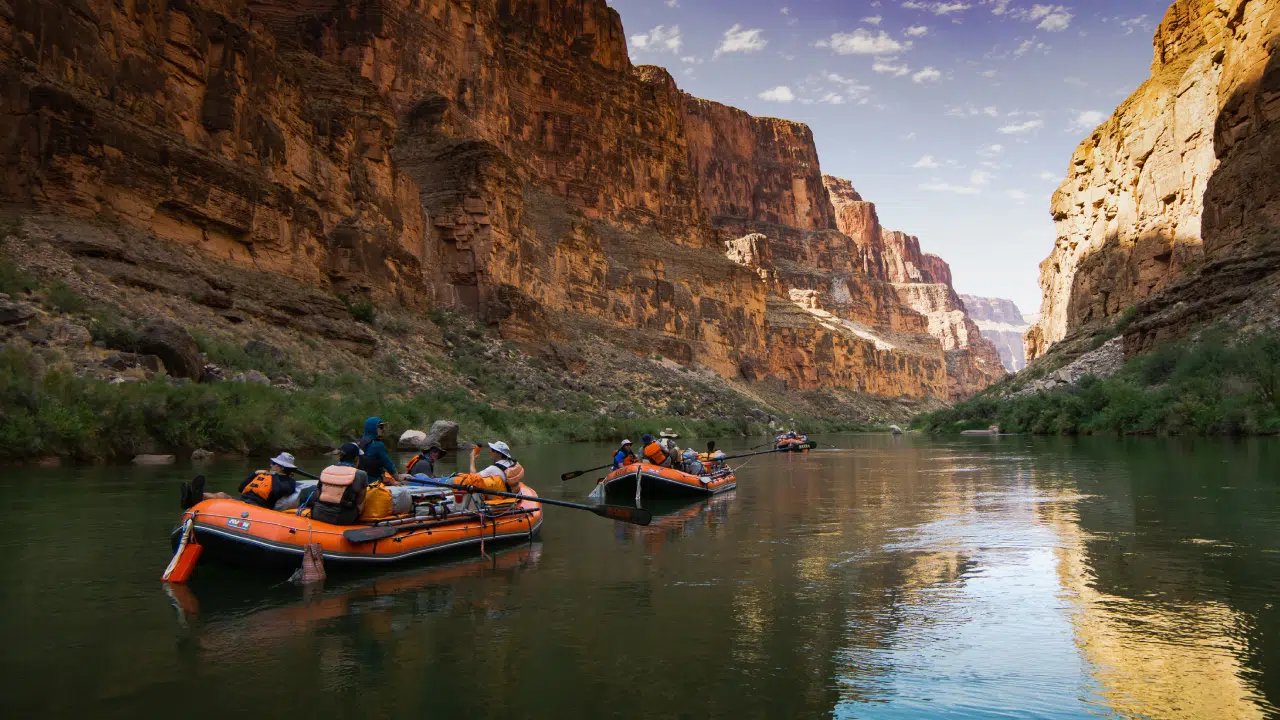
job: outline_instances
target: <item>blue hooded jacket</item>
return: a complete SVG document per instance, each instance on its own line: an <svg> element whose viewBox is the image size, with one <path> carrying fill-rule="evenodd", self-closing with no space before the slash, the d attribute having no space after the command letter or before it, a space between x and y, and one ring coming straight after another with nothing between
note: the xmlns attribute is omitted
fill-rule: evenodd
<svg viewBox="0 0 1280 720"><path fill-rule="evenodd" d="M364 452L364 456L360 458L359 467L369 475L370 480L382 479L384 469L393 475L397 475L397 469L384 442L378 438L378 427L382 422L380 418L375 416L367 419L364 424L364 435L359 443Z"/></svg>

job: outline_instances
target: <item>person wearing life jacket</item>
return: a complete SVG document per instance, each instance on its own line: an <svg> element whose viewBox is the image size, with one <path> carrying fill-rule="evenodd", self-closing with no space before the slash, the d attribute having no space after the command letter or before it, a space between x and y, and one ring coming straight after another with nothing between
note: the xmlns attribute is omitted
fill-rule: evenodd
<svg viewBox="0 0 1280 720"><path fill-rule="evenodd" d="M613 468L616 469L637 463L638 461L632 449L632 444L630 440L624 439L614 457L614 463Z"/></svg>
<svg viewBox="0 0 1280 720"><path fill-rule="evenodd" d="M651 434L646 433L642 435L642 451L645 461L658 466L670 467L671 463L671 459L662 444L655 441Z"/></svg>
<svg viewBox="0 0 1280 720"><path fill-rule="evenodd" d="M359 469L364 470L371 480L380 481L387 485L396 485L400 475L383 439L386 423L375 416L367 419L364 424L362 437L357 443L363 454L358 462Z"/></svg>
<svg viewBox="0 0 1280 720"><path fill-rule="evenodd" d="M183 484L181 488L181 502L184 510L206 499L238 499L244 502L270 509L274 507L277 501L293 494L297 488L293 473L297 469L292 455L284 451L270 461L269 470L256 470L240 483L237 489L238 498L222 492L204 493L205 477L199 474L190 485Z"/></svg>
<svg viewBox="0 0 1280 720"><path fill-rule="evenodd" d="M437 444L434 444L421 451L410 460L406 466L406 474L413 475L424 475L428 477L436 477L434 471L434 462L439 459L444 455L444 450Z"/></svg>
<svg viewBox="0 0 1280 720"><path fill-rule="evenodd" d="M311 499L311 517L315 520L336 525L349 525L357 523L370 479L366 472L358 468L357 464L362 453L357 443L348 442L339 449L338 462L324 469L321 473L316 492Z"/></svg>
<svg viewBox="0 0 1280 720"><path fill-rule="evenodd" d="M662 445L664 451L670 460L670 467L683 471L684 467L682 452L673 439L669 438L664 438L659 441Z"/></svg>
<svg viewBox="0 0 1280 720"><path fill-rule="evenodd" d="M503 479L508 492L518 492L522 480L524 476L524 469L512 456L509 446L503 441L487 443L492 464L477 473L476 468L476 459L481 452L479 444L474 447L470 460L470 473L484 477L499 477Z"/></svg>
<svg viewBox="0 0 1280 720"><path fill-rule="evenodd" d="M724 452L716 449L716 441L712 440L707 443L707 451L699 455L698 460L701 461L708 470L714 469L722 465L726 456Z"/></svg>
<svg viewBox="0 0 1280 720"><path fill-rule="evenodd" d="M697 451L692 448L687 448L683 454L683 471L693 475L702 475L707 473L706 469L703 463L699 461Z"/></svg>

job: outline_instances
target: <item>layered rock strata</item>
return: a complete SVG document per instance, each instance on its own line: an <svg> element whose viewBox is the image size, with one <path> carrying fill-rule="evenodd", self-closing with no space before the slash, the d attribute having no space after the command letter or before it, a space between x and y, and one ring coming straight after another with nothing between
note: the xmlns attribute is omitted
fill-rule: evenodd
<svg viewBox="0 0 1280 720"><path fill-rule="evenodd" d="M1188 277L1198 277L1216 263L1258 251L1280 226L1280 148L1276 124L1280 116L1280 71L1277 67L1277 39L1280 35L1280 0L1179 0L1170 7L1155 36L1152 76L1077 148L1067 179L1053 197L1052 210L1058 235L1053 252L1041 265L1042 306L1040 319L1027 335L1026 352L1032 359L1076 329L1103 322ZM1209 295L1218 294L1213 281L1206 278ZM1142 348L1145 343L1128 343L1127 348Z"/></svg>
<svg viewBox="0 0 1280 720"><path fill-rule="evenodd" d="M759 117L683 94L664 69L630 65L620 17L601 0L317 0L185 0L181 3L21 0L0 13L0 68L6 111L0 118L0 199L125 227L270 276L342 296L423 308L445 303L500 325L507 338L537 344L579 325L609 324L612 342L750 380L779 379L792 388L847 387L878 394L917 397L964 394L982 384L926 334L932 322L905 307L883 260L840 231L807 126ZM731 260L724 244L758 231L766 241L746 242Z"/></svg>
<svg viewBox="0 0 1280 720"><path fill-rule="evenodd" d="M995 345L1005 369L1015 374L1026 366L1023 336L1030 326L1014 302L1006 299L991 298L968 295L959 296L968 314L977 326L983 336Z"/></svg>

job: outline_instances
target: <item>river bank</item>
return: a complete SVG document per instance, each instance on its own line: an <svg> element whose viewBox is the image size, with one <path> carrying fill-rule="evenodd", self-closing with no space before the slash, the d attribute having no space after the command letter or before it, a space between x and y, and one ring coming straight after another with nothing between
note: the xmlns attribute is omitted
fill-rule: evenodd
<svg viewBox="0 0 1280 720"><path fill-rule="evenodd" d="M728 380L656 355L641 357L614 348L603 334L584 333L561 344L524 345L504 339L473 318L440 311L421 313L308 292L287 302L288 312L241 312L250 302L229 291L194 291L185 297L112 282L48 244L37 252L10 237L0 250L0 462L127 462L137 454L188 454L197 448L225 454L259 456L289 448L299 452L324 452L359 434L364 417L384 417L393 433L426 428L436 419L459 421L468 436L498 438L517 444L611 440L672 427L685 437L761 436L786 427L815 432L858 430L898 423L938 404L875 397L844 391L792 392L782 385ZM279 285L276 295L300 291Z"/></svg>
<svg viewBox="0 0 1280 720"><path fill-rule="evenodd" d="M911 425L931 433L955 433L998 425L1003 432L1051 435L1098 434L1139 435L1280 435L1280 331L1269 330L1241 333L1222 326L1207 330L1192 339L1168 342L1145 354L1123 360L1122 338L1102 335L1095 341L1092 354L1106 356L1104 345L1112 344L1112 357L1090 363L1089 357L1068 365L1062 358L1047 357L1020 373L952 407L918 416Z"/></svg>

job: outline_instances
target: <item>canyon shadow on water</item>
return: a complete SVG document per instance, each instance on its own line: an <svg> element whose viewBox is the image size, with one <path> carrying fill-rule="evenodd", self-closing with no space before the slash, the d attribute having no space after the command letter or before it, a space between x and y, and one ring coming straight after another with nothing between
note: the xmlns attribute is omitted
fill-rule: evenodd
<svg viewBox="0 0 1280 720"><path fill-rule="evenodd" d="M0 544L3 587L1 692L12 716L146 716L472 717L797 717L884 718L989 716L1203 718L1276 717L1280 688L1280 615L1272 605L1280 590L1280 443L1216 441L838 436L811 454L753 457L741 471L738 490L704 501L653 508L661 513L648 528L616 524L583 512L549 507L541 539L482 557L470 550L439 562L380 573L332 575L322 589L305 593L280 577L202 566L189 586L166 589L158 578L169 557L168 534L178 516L176 485L191 468L77 468L12 471ZM548 497L583 500L596 473L562 484L558 473L607 461L609 446L517 447L532 486ZM236 461L205 468L213 490L234 485L254 463Z"/></svg>

